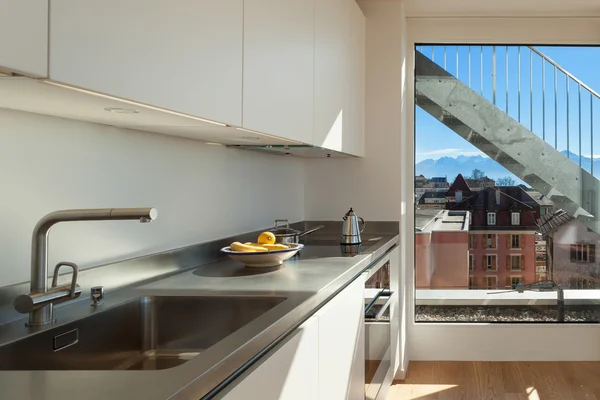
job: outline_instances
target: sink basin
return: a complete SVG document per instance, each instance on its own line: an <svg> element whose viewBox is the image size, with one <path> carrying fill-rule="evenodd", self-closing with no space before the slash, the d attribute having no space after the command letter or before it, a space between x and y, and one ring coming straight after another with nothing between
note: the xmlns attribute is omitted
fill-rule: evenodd
<svg viewBox="0 0 600 400"><path fill-rule="evenodd" d="M139 298L65 325L48 330L0 347L0 370L157 370L171 368L184 363L284 301L285 297L229 296L151 296Z"/></svg>

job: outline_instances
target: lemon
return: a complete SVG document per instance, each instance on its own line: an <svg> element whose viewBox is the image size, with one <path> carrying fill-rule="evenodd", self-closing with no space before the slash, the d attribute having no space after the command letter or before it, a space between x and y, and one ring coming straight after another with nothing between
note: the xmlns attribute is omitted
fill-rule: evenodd
<svg viewBox="0 0 600 400"><path fill-rule="evenodd" d="M274 244L275 242L275 235L271 232L264 232L259 235L257 242L260 244Z"/></svg>

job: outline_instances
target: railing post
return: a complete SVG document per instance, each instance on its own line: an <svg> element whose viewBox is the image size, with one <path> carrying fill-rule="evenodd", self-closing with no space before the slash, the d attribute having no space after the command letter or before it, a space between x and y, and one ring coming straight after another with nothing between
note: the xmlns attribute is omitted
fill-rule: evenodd
<svg viewBox="0 0 600 400"><path fill-rule="evenodd" d="M496 46L493 46L492 49L492 91L493 104L496 105Z"/></svg>

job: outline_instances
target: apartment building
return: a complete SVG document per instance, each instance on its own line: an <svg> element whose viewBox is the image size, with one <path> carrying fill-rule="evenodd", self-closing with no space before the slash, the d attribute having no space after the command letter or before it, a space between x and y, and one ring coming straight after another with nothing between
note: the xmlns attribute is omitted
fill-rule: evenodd
<svg viewBox="0 0 600 400"><path fill-rule="evenodd" d="M496 187L488 187L478 191L472 191L463 177L459 175L446 196L452 200L447 203L447 209L470 211L471 215L469 234L469 287L476 289L490 289L507 288L519 283L529 283L536 280L535 255L535 234L537 230L536 220L539 216L539 204L525 191L518 186Z"/></svg>
<svg viewBox="0 0 600 400"><path fill-rule="evenodd" d="M416 209L415 257L416 269L415 283L417 289L467 289L469 285L469 271L468 267L469 251L468 245L470 212L459 210L448 210Z"/></svg>

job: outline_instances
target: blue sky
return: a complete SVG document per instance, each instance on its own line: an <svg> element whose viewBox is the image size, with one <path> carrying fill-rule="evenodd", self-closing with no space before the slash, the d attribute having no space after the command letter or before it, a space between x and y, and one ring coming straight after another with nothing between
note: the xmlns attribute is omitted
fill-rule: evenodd
<svg viewBox="0 0 600 400"><path fill-rule="evenodd" d="M554 106L554 72L549 63L545 65L546 84L542 85L542 64L540 56L533 54L532 63L533 78L531 84L533 88L532 93L533 132L541 137L545 134L546 141L554 146L556 142L559 151L568 149L574 153L579 154L579 106L578 85L571 81L569 88L569 138L567 142L567 103L565 74L559 72L557 76L557 127L555 135ZM479 150L417 107L416 112L416 162L429 158L437 159L444 156L473 155L482 154ZM556 47L536 46L537 49L594 90L600 93L600 75L597 67L600 63L600 47ZM581 154L588 157L592 155L600 158L600 119L596 117L600 112L600 99L594 99L594 149L590 144L590 94L582 88L581 95ZM483 69L483 95L491 102L492 98L492 46L471 46L471 88L479 92L481 79L480 69ZM518 119L518 46L509 46L508 51L508 95L508 112L513 118ZM530 108L529 49L523 45L520 49L521 65L521 124L530 127ZM502 109L506 110L506 46L496 46L496 105ZM469 46L458 46L458 78L468 85ZM453 75L457 76L457 46L446 46L446 68ZM444 46L435 46L435 63L444 64ZM428 57L432 58L432 46L423 46L423 53ZM544 87L546 96L545 117L543 117L542 94ZM483 68L480 67L480 50L483 49Z"/></svg>

